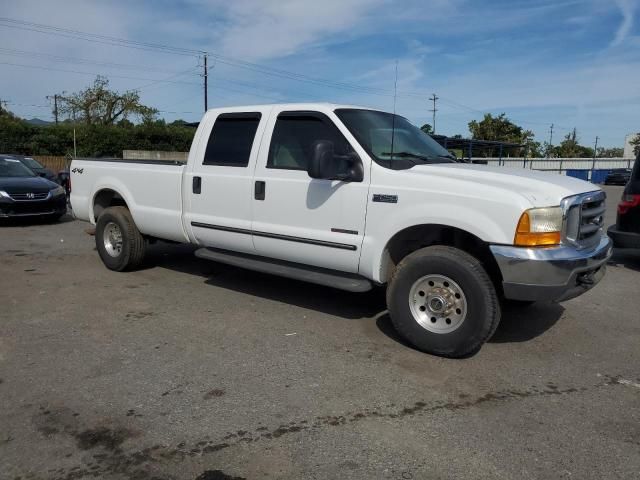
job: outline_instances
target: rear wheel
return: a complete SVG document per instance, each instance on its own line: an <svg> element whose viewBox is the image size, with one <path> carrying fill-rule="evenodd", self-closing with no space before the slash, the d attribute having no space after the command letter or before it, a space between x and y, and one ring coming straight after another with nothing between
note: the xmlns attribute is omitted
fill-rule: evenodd
<svg viewBox="0 0 640 480"><path fill-rule="evenodd" d="M107 268L117 271L131 270L139 266L144 258L146 243L144 238L137 228L127 207L117 206L105 209L99 217L96 226L95 240L97 249L102 260Z"/></svg>
<svg viewBox="0 0 640 480"><path fill-rule="evenodd" d="M387 290L387 303L393 324L398 332L409 342L422 351L449 357L461 357L477 351L491 336L497 327L501 316L499 300L492 282L479 260L461 250L446 246L434 246L421 249L405 257L396 268Z"/></svg>

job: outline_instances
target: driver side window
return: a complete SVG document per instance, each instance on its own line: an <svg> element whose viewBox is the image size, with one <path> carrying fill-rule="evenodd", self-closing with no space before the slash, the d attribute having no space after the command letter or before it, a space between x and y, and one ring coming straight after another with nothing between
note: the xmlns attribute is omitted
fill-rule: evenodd
<svg viewBox="0 0 640 480"><path fill-rule="evenodd" d="M349 153L352 149L347 141L331 120L324 115L314 112L284 112L279 115L276 121L270 145L266 168L296 170L306 171L309 161L313 154L313 145L320 140L328 140L333 142L336 153L343 155Z"/></svg>

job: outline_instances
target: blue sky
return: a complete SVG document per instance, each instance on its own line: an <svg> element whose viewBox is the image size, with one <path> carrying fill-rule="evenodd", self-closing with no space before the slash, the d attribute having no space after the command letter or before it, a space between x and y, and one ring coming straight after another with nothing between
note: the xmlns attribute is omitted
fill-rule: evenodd
<svg viewBox="0 0 640 480"><path fill-rule="evenodd" d="M297 101L327 101L393 109L394 70L398 64L397 111L418 125L431 120L429 97L434 91L438 96L437 133L468 135L467 123L486 112L507 114L514 121L535 132L537 140L548 140L550 123L554 123L554 144L575 125L583 144L593 144L597 134L601 146L622 146L625 134L640 131L640 0L534 0L530 1L396 0L324 0L320 1L264 0L161 0L144 2L67 0L63 2L28 0L0 0L0 17L121 38L211 52L209 106ZM90 83L97 72L109 77L112 87L121 90L139 88L144 102L161 110L164 118L198 120L203 108L200 61L195 54L170 54L152 49L129 48L19 28L0 19L0 99L9 102L8 108L25 117L52 118L45 95L79 90ZM274 75L273 68L287 73ZM292 73L306 76L296 80Z"/></svg>

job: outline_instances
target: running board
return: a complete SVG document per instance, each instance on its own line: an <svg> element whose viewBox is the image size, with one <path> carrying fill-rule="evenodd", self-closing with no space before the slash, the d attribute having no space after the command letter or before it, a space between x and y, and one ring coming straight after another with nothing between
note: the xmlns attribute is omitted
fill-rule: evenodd
<svg viewBox="0 0 640 480"><path fill-rule="evenodd" d="M210 260L256 271L294 279L353 292L365 292L372 289L372 283L367 279L358 275L310 266L286 261L210 248L201 248L195 251L195 257Z"/></svg>

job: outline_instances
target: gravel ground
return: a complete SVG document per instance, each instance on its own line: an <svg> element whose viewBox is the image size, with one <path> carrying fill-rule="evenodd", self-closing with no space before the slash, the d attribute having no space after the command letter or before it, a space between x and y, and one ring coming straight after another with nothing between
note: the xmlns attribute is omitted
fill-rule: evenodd
<svg viewBox="0 0 640 480"><path fill-rule="evenodd" d="M118 274L103 268L85 224L68 219L58 224L9 224L0 228L0 479L47 479L115 478L204 480L276 478L295 479L594 478L638 478L640 466L640 252L616 252L603 283L581 297L561 304L539 304L523 310L507 310L495 337L474 357L451 361L417 352L400 341L392 329L381 293L351 294L194 259L191 246L154 246L143 270ZM621 188L609 187L609 223L613 222Z"/></svg>

